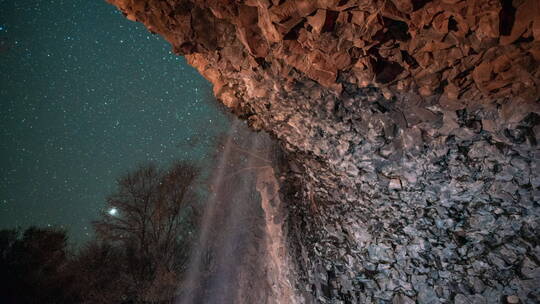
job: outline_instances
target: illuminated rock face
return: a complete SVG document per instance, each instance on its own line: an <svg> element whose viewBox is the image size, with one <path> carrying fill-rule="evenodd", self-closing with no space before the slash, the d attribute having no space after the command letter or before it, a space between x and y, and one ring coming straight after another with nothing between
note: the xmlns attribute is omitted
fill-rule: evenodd
<svg viewBox="0 0 540 304"><path fill-rule="evenodd" d="M292 246L297 249L301 277L297 286L307 299L364 303L383 301L433 303L494 303L519 298L522 303L539 301L540 167L539 161L540 107L540 6L537 1L393 0L382 1L248 0L244 1L108 0L122 10L129 19L139 21L163 37L213 84L216 97L255 129L265 129L280 141L291 162L287 188L291 205L289 225Z"/></svg>
<svg viewBox="0 0 540 304"><path fill-rule="evenodd" d="M485 103L511 96L521 102L536 101L540 93L538 85L540 52L540 6L535 0L511 1L476 0L472 1L456 0L425 1L419 0L365 1L313 0L261 0L239 1L216 0L202 1L193 0L179 1L108 0L125 12L129 19L143 22L150 30L164 36L178 53L187 57L215 85L218 98L224 85L234 83L236 92L244 98L262 97L275 88L262 81L269 76L281 83L298 81L297 76L291 74L292 69L328 88L340 93L344 82L363 87L374 85L380 87L387 97L400 93L410 95L412 102L420 102L422 98L440 94L439 101L450 107L459 108L471 103Z"/></svg>

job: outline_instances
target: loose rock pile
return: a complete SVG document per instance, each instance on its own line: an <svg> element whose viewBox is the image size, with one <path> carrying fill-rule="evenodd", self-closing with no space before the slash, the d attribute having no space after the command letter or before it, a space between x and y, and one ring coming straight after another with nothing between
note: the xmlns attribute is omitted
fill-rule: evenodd
<svg viewBox="0 0 540 304"><path fill-rule="evenodd" d="M308 98L318 85L314 85L309 89L302 87L272 99L272 109L263 123L270 125L297 162L291 178L301 188L291 208L291 228L299 237L292 242L301 243L297 256L303 256L305 284L298 287L316 295L317 303L369 303L374 302L413 303L503 303L518 299L522 303L535 303L540 300L539 236L540 232L540 152L537 145L540 117L534 112L514 110L509 117L505 116L505 108L495 106L472 110L444 110L439 106L426 104L411 108L407 100L386 100L377 89L350 89L348 98L337 98L320 88L320 98ZM291 100L300 101L301 107L291 108Z"/></svg>

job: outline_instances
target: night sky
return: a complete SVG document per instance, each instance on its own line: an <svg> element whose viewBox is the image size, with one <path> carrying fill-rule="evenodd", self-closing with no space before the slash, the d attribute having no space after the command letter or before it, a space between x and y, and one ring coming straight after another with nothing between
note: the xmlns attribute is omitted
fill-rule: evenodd
<svg viewBox="0 0 540 304"><path fill-rule="evenodd" d="M169 45L158 36L150 34L141 24L128 21L113 7L101 0L26 0L22 1L0 0L0 175L0 228L25 227L29 225L59 226L67 229L73 242L83 242L91 237L91 222L104 207L105 197L113 191L115 178L146 161L153 161L164 166L177 159L189 159L204 167L208 165L213 139L230 126L226 116L220 112L211 96L211 86L182 58L171 54Z"/></svg>

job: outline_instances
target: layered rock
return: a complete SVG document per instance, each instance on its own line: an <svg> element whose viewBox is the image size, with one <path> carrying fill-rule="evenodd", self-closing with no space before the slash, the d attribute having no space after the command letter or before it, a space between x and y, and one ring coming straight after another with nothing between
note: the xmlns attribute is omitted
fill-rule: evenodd
<svg viewBox="0 0 540 304"><path fill-rule="evenodd" d="M108 0L122 10L129 19L143 22L149 30L165 37L177 53L185 56L214 86L215 96L256 129L265 129L280 140L291 161L289 200L296 202L290 206L289 235L298 235L294 241L303 275L297 287L313 296L312 301L354 303L388 302L401 303L490 303L520 301L527 304L539 301L540 245L540 177L539 173L540 93L540 6L536 0L496 1L441 0L437 1L403 0L369 1L248 0L244 1L210 0Z"/></svg>

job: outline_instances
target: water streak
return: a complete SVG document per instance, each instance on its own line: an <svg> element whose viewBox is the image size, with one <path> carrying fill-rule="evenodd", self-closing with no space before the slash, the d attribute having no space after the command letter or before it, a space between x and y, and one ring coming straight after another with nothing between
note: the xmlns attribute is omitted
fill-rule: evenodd
<svg viewBox="0 0 540 304"><path fill-rule="evenodd" d="M278 196L279 184L275 176L272 161L276 150L274 144L267 134L251 132L239 122L235 122L226 139L218 160L216 169L211 180L211 195L205 206L200 225L199 240L193 251L192 256L177 303L187 304L202 303L294 303L294 291L288 279L291 274L285 243L286 237L283 228L282 203Z"/></svg>

